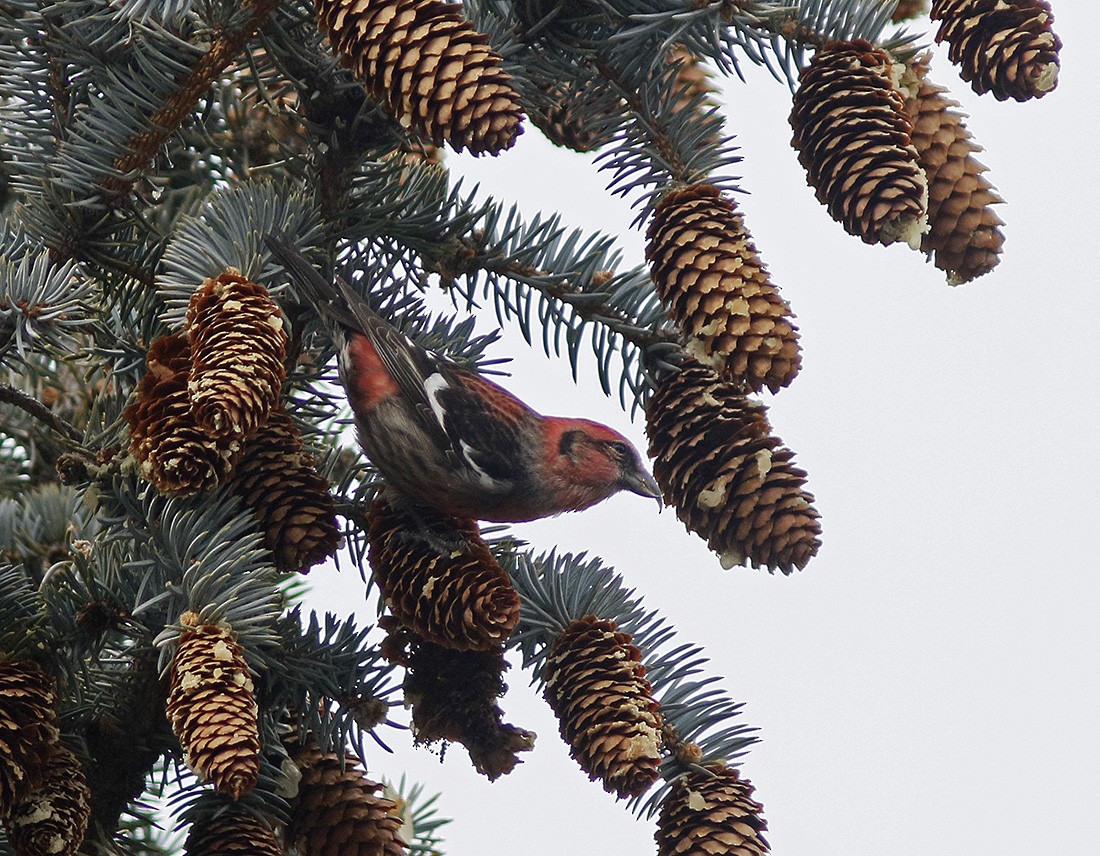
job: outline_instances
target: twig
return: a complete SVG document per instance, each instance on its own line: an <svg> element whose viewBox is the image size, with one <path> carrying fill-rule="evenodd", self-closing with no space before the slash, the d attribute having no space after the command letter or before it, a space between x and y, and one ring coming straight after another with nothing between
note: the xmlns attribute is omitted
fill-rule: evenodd
<svg viewBox="0 0 1100 856"><path fill-rule="evenodd" d="M0 402L10 403L14 405L49 427L56 433L79 445L83 438L81 433L71 424L57 415L40 402L7 384L0 384Z"/></svg>

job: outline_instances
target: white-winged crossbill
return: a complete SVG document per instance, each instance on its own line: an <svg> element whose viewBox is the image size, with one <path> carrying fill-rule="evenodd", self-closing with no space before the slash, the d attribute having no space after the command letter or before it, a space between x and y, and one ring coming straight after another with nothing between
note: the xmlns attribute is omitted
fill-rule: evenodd
<svg viewBox="0 0 1100 856"><path fill-rule="evenodd" d="M521 522L587 508L623 489L659 500L661 492L631 443L615 430L591 420L541 415L500 386L415 343L374 312L364 299L338 278L333 285L283 239L267 237L267 244L300 291L329 325L337 345L340 377L354 414L362 447L389 486L413 501L456 516L496 522Z"/></svg>

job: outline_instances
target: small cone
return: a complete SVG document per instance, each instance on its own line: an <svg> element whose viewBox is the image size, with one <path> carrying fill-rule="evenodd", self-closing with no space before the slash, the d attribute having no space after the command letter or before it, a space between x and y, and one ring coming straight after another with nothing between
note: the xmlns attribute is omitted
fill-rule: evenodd
<svg viewBox="0 0 1100 856"><path fill-rule="evenodd" d="M849 232L867 243L890 244L900 240L917 249L926 226L926 181L909 138L910 126L905 110L906 94L897 85L905 66L894 62L887 52L862 39L849 42L830 42L818 50L809 66L802 71L789 120L794 131L792 142L819 201L826 205L831 216Z"/></svg>
<svg viewBox="0 0 1100 856"><path fill-rule="evenodd" d="M646 409L650 456L654 459L653 474L667 500L688 529L707 539L708 546L719 555L724 568L744 563L789 574L804 567L820 547L820 526L812 495L804 489L806 473L793 465L793 454L771 432L763 404L750 400L707 368L689 362L682 370L661 380Z"/></svg>
<svg viewBox="0 0 1100 856"><path fill-rule="evenodd" d="M29 660L0 660L0 816L6 816L15 804L24 800L41 782L47 754L59 735L53 679L36 663Z"/></svg>
<svg viewBox="0 0 1100 856"><path fill-rule="evenodd" d="M235 806L212 817L195 820L189 831L184 848L184 856L282 856L283 852L271 828L260 818L245 809Z"/></svg>
<svg viewBox="0 0 1100 856"><path fill-rule="evenodd" d="M614 622L590 615L572 622L556 640L548 656L542 673L545 684L544 695L558 719L562 737L571 748L571 754L592 780L600 779L605 789L620 798L641 796L659 777L662 719L647 680L639 649L631 643L631 635L619 632Z"/></svg>
<svg viewBox="0 0 1100 856"><path fill-rule="evenodd" d="M914 67L920 79L920 91L906 104L913 123L912 141L929 183L929 231L923 237L921 249L933 257L936 267L945 271L951 284L967 282L992 270L999 262L1004 236L999 227L1004 224L991 206L1004 202L984 175L988 169L973 156L982 149L975 143L964 122L964 114L958 111L959 103L946 95L947 89L926 79L927 64L919 63Z"/></svg>
<svg viewBox="0 0 1100 856"><path fill-rule="evenodd" d="M753 787L749 781L740 779L737 769L719 763L707 765L704 770L693 770L677 778L661 806L655 835L659 856L760 856L771 851L763 835L768 823L761 817L763 806L751 798Z"/></svg>
<svg viewBox="0 0 1100 856"><path fill-rule="evenodd" d="M407 671L404 687L405 701L412 709L412 727L418 744L430 744L438 741L457 742L465 746L476 769L491 780L512 771L520 761L516 754L533 749L535 734L502 721L503 712L496 702L507 690L501 674L508 668L501 647L488 651L455 651L421 639L389 617L383 621L390 633L384 648L387 657L405 666Z"/></svg>
<svg viewBox="0 0 1100 856"><path fill-rule="evenodd" d="M918 17L929 11L929 0L899 0L896 8L892 16L892 22L897 23Z"/></svg>
<svg viewBox="0 0 1100 856"><path fill-rule="evenodd" d="M474 521L444 516L430 509L418 507L414 513L394 507L383 498L373 502L369 514L369 559L375 581L395 617L405 626L428 641L457 650L491 650L507 640L519 619L520 601L508 577L485 544Z"/></svg>
<svg viewBox="0 0 1100 856"><path fill-rule="evenodd" d="M670 316L688 338L688 353L750 392L766 387L774 392L789 384L798 372L801 360L796 326L791 322L791 309L772 283L735 206L710 185L697 185L670 192L657 205L647 232L646 254L657 291Z"/></svg>
<svg viewBox="0 0 1100 856"><path fill-rule="evenodd" d="M521 110L519 96L502 65L502 57L488 46L488 38L462 17L458 5L436 0L375 0L371 2L348 2L344 0L314 0L320 27L326 32L334 50L353 70L369 94L405 127L411 127L437 145L447 142L457 151L467 149L473 154L496 154L512 146L520 131Z"/></svg>
<svg viewBox="0 0 1100 856"><path fill-rule="evenodd" d="M16 856L53 856L76 853L85 839L91 811L91 794L82 765L72 752L60 744L53 744L43 766L41 785L23 800L15 804L4 822L6 834Z"/></svg>
<svg viewBox="0 0 1100 856"><path fill-rule="evenodd" d="M1041 97L1057 87L1061 41L1052 29L1053 17L1050 4L1044 0L932 0L931 18L941 22L936 38L937 43L947 41L949 60L959 67L960 76L979 94L990 92L999 100L1011 98L1020 101Z"/></svg>
<svg viewBox="0 0 1100 856"><path fill-rule="evenodd" d="M130 454L139 464L141 474L162 493L168 495L188 495L214 488L226 480L240 452L240 442L232 437L214 438L198 426L191 410L187 379L191 366L191 352L187 338L183 333L158 338L152 343L146 358L146 372L138 387L135 399L123 412L130 426Z"/></svg>
<svg viewBox="0 0 1100 856"><path fill-rule="evenodd" d="M228 627L211 624L200 625L198 615L187 611L179 620L185 627L171 667L171 680L166 712L168 720L184 751L185 762L203 781L211 781L217 790L235 800L252 789L258 780L260 743L252 677L242 649Z"/></svg>
<svg viewBox="0 0 1100 856"><path fill-rule="evenodd" d="M317 472L313 459L304 449L301 437L292 419L281 409L270 414L267 422L246 444L232 483L233 492L251 508L264 535L264 544L272 553L276 568L283 572L307 572L314 565L335 553L341 542L328 482Z"/></svg>
<svg viewBox="0 0 1100 856"><path fill-rule="evenodd" d="M555 145L579 152L587 152L594 149L601 143L600 126L607 118L604 103L608 97L593 78L559 80L537 79L532 82L542 91L544 97L539 99L538 107L528 109L529 120Z"/></svg>
<svg viewBox="0 0 1100 856"><path fill-rule="evenodd" d="M399 835L402 820L396 802L378 795L382 785L368 779L354 756L346 755L342 766L340 756L334 753L323 753L315 746L290 743L292 761L302 770L297 795L292 804L286 839L301 856L404 856L408 846Z"/></svg>
<svg viewBox="0 0 1100 856"><path fill-rule="evenodd" d="M266 422L269 413L279 402L284 377L287 339L280 310L270 298L265 288L244 278L233 268L213 279L207 279L190 299L186 321L192 356L188 387L196 423L213 437L246 437Z"/></svg>

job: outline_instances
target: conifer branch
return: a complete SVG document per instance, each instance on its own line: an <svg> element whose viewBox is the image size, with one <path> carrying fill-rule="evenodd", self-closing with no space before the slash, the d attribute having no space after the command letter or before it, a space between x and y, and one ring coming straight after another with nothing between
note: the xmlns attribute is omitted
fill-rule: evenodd
<svg viewBox="0 0 1100 856"><path fill-rule="evenodd" d="M46 425L55 433L77 444L81 442L83 438L82 434L71 424L56 414L40 402L8 384L0 384L0 402L10 403Z"/></svg>

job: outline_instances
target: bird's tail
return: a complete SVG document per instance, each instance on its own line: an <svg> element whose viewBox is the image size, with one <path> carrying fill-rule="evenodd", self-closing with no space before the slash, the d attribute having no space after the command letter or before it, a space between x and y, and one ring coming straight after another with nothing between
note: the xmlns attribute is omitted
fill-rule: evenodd
<svg viewBox="0 0 1100 856"><path fill-rule="evenodd" d="M300 296L306 299L323 318L342 326L362 330L364 319L359 317L360 312L370 312L356 295L347 293L348 287L342 282L335 284L327 279L300 253L290 244L285 235L268 235L263 239L277 261L283 266Z"/></svg>

